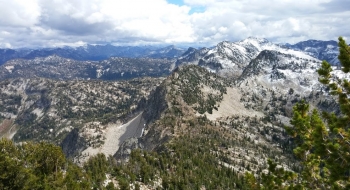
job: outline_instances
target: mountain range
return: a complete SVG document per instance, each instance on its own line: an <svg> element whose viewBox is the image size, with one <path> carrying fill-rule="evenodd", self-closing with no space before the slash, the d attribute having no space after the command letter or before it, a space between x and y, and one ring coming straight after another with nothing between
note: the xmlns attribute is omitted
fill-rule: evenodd
<svg viewBox="0 0 350 190"><path fill-rule="evenodd" d="M20 142L28 140L53 142L61 147L65 154L78 164L84 164L91 156L101 153L111 156L125 168L118 170L130 184L148 186L149 189L164 188L169 184L181 184L190 189L197 183L203 184L204 188L216 188L229 189L242 187L238 177L233 181L226 179L230 173L224 169L230 169L236 176L241 176L248 172L258 175L266 173L268 158L272 158L281 167L298 172L301 166L292 154L293 140L285 134L284 126L289 125L295 103L303 99L310 103L310 107L339 114L336 98L330 95L329 90L318 82L317 69L321 66L322 58L334 63L332 75L342 78L350 78L349 74L341 75L335 61L337 46L332 42L324 42L312 40L291 45L280 45L274 44L265 39L251 37L237 42L224 41L211 48L190 48L178 54L168 54L174 47L158 52L166 57L123 57L114 57L97 61L77 60L56 55L28 59L13 59L0 66L0 134ZM151 177L151 181L143 180L146 174ZM146 173L142 167L151 164ZM130 171L137 174L134 180ZM146 151L139 156L138 150ZM142 161L136 162L136 158Z"/></svg>
<svg viewBox="0 0 350 190"><path fill-rule="evenodd" d="M337 55L338 46L334 46L335 41L330 41L326 42L311 40L312 41L301 42L294 45L284 46L274 44L265 39L261 39L250 37L244 40L236 42L231 42L225 41L210 49L206 48L198 49L190 48L177 60L176 65L187 64L196 64L204 67L214 72L218 72L224 75L227 75L231 77L239 77L242 73L244 69L249 63L252 60L258 56L263 50L276 51L293 56L311 60L319 59L320 60L325 60L336 65L340 62L334 61L337 60Z"/></svg>
<svg viewBox="0 0 350 190"><path fill-rule="evenodd" d="M39 49L30 49L26 48L20 49L0 49L0 65L4 64L7 61L13 59L33 59L39 57L46 57L55 55L60 57L82 61L88 60L93 61L99 61L111 58L112 57L122 57L135 58L139 57L146 58L162 58L173 59L183 54L185 50L181 48L176 47L172 45L164 47L146 46L115 46L109 44L105 45L89 45L78 47L47 48Z"/></svg>
<svg viewBox="0 0 350 190"><path fill-rule="evenodd" d="M321 41L311 40L298 43L294 45L279 45L271 43L265 39L260 39L251 37L244 40L236 42L232 42L224 41L211 48L202 48L198 49L192 48L185 50L171 46L163 48L156 48L151 46L137 47L125 47L108 45L102 46L95 46L89 45L84 47L31 50L0 50L0 59L4 61L8 60L0 69L0 79L15 77L46 77L56 79L109 79L109 80L133 78L143 76L164 76L170 74L171 70L180 65L185 64L195 64L206 68L221 75L230 77L239 78L246 66L264 50L275 51L309 60L326 60L335 65L339 65L337 58L337 52L338 48L335 41Z"/></svg>
<svg viewBox="0 0 350 190"><path fill-rule="evenodd" d="M0 65L4 64L8 60L21 58L26 59L33 59L37 57L45 57L55 55L65 58L83 61L83 60L98 61L108 59L111 57L122 57L135 58L139 57L156 58L166 58L171 59L180 57L183 53L187 54L191 51L195 51L194 47L187 50L172 45L164 47L148 46L114 46L110 44L106 45L89 45L77 47L46 48L40 49L31 49L27 48L17 49L0 49ZM310 55L318 59L327 61L333 64L338 64L337 56L338 52L337 41L332 41L309 40L300 42L293 45L289 44L281 45L283 47L306 52ZM208 50L210 48L203 48L200 52Z"/></svg>

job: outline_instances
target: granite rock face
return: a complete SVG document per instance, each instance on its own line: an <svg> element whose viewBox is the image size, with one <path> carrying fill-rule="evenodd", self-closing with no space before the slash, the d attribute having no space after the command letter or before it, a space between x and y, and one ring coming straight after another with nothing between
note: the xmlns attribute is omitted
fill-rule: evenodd
<svg viewBox="0 0 350 190"><path fill-rule="evenodd" d="M75 156L84 149L86 148L86 144L85 139L79 136L79 130L80 129L76 128L69 132L60 145L64 154L69 158L73 158Z"/></svg>

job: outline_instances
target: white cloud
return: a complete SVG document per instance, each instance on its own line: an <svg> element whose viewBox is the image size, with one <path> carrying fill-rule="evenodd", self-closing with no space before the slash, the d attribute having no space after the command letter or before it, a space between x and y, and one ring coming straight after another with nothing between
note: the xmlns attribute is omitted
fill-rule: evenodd
<svg viewBox="0 0 350 190"><path fill-rule="evenodd" d="M0 43L0 47L8 48L12 48L12 45L9 43Z"/></svg>
<svg viewBox="0 0 350 190"><path fill-rule="evenodd" d="M209 6L214 4L217 2L214 0L184 0L184 3L192 6Z"/></svg>
<svg viewBox="0 0 350 190"><path fill-rule="evenodd" d="M82 41L78 41L74 42L68 42L70 43L62 42L58 42L53 44L52 46L55 47L69 46L70 47L78 47L87 45L87 43Z"/></svg>
<svg viewBox="0 0 350 190"><path fill-rule="evenodd" d="M36 0L31 1L13 0L10 1L6 0L0 0L0 22L2 27L5 26L14 26L19 27L24 26L22 27L31 26L37 24L39 16L40 16L40 8Z"/></svg>
<svg viewBox="0 0 350 190"><path fill-rule="evenodd" d="M350 37L350 11L346 8L350 0L310 0L306 1L278 0L263 1L257 0L184 0L184 6L170 4L165 0L88 0L14 0L8 1L0 0L0 47L13 47L36 46L52 46L85 43L139 44L148 44L175 43L205 45L213 45L224 40L234 41L243 39L249 36L263 37L275 42L288 42L292 43L309 39L334 40L339 36Z"/></svg>
<svg viewBox="0 0 350 190"><path fill-rule="evenodd" d="M194 23L199 23L194 25L195 32L207 38L198 38L215 44L218 36L223 40L227 40L236 41L250 36L263 37L275 42L288 42L293 43L297 40L317 39L324 40L336 40L337 36L350 36L350 30L341 30L341 27L350 29L350 10L346 10L339 5L347 6L350 2L349 0L336 1L324 0L313 0L296 2L291 0L274 0L268 1L252 0L248 1L236 0L222 0L212 1L184 0L190 5L199 5L206 6L206 12L195 14L192 18ZM225 33L217 29L221 27L226 27ZM212 28L216 29L214 34ZM206 31L202 32L204 28Z"/></svg>

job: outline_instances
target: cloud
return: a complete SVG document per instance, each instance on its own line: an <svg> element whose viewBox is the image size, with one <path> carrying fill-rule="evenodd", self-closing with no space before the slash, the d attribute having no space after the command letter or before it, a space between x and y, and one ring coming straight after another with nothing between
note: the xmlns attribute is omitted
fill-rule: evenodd
<svg viewBox="0 0 350 190"><path fill-rule="evenodd" d="M332 0L327 2L321 3L321 6L328 12L338 13L339 12L348 12L350 11L348 7L349 3L350 5L350 0Z"/></svg>
<svg viewBox="0 0 350 190"><path fill-rule="evenodd" d="M257 0L244 1L240 0L208 0L204 1L192 0L185 0L185 4L206 6L206 11L202 13L196 14L192 17L194 24L195 33L200 33L202 37L197 37L203 41L216 43L218 36L222 40L227 40L234 41L243 39L250 36L262 37L278 43L283 42L295 43L301 40L313 39L328 40L336 40L337 36L350 36L350 30L341 30L341 28L350 28L350 12L339 7L349 4L349 0L336 1L322 0L313 0L296 2L291 0L270 0L269 2ZM219 27L225 27L226 31L220 31ZM204 28L206 31L202 32Z"/></svg>
<svg viewBox="0 0 350 190"><path fill-rule="evenodd" d="M183 0L183 3L172 4L164 0L88 0L25 0L14 0L10 1L0 0L1 5L0 10L0 47L26 47L31 46L41 47L60 46L69 44L110 43L121 45L154 44L188 44L206 46L214 45L223 40L236 41L251 36L266 38L274 42L287 42L292 43L308 39L335 40L339 35L350 38L350 11L346 8L350 0L312 0L296 2L291 0L270 0L269 2L257 0Z"/></svg>
<svg viewBox="0 0 350 190"><path fill-rule="evenodd" d="M37 24L38 18L39 16L40 18L40 8L38 5L37 1L28 1L14 0L8 1L4 0L0 0L0 22L2 27L5 26L10 26L21 27L30 26L36 24Z"/></svg>

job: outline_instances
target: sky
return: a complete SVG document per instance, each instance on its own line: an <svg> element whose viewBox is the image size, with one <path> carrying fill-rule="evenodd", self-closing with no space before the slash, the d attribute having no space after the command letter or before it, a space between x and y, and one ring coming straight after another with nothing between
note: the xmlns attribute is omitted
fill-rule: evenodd
<svg viewBox="0 0 350 190"><path fill-rule="evenodd" d="M0 48L83 46L89 44L138 45L168 45L172 44L182 46L212 46L222 41L239 41L251 36L261 38L265 38L274 43L295 43L309 39L324 40L336 40L340 35L350 42L350 0L304 0L300 1L290 0L167 0L0 0Z"/></svg>

